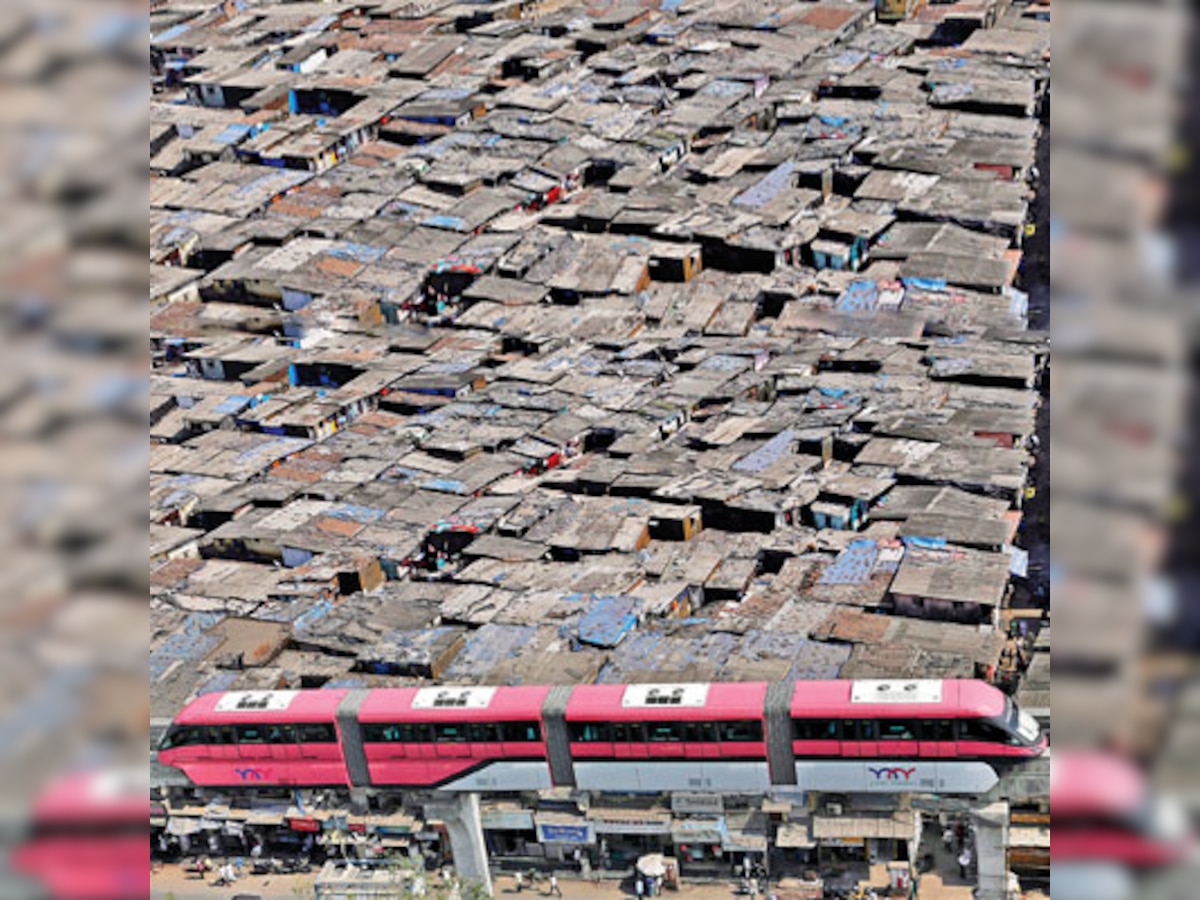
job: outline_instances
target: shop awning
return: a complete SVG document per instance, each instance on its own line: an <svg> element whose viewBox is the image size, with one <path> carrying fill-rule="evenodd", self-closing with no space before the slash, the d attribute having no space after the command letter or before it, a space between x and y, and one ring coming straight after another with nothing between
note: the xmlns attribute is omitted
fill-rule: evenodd
<svg viewBox="0 0 1200 900"><path fill-rule="evenodd" d="M484 829L495 830L530 831L534 829L533 815L531 811L511 808L486 808L481 811L481 822Z"/></svg>
<svg viewBox="0 0 1200 900"><path fill-rule="evenodd" d="M743 831L732 830L726 833L722 841L722 850L734 852L752 852L765 853L767 849L767 840L765 834L743 832Z"/></svg>
<svg viewBox="0 0 1200 900"><path fill-rule="evenodd" d="M865 814L830 817L814 816L812 822L812 836L819 841L853 838L862 839L891 839L912 840L916 836L915 815L912 810L902 810L890 813L871 815Z"/></svg>
<svg viewBox="0 0 1200 900"><path fill-rule="evenodd" d="M724 817L707 819L676 819L672 825L672 840L678 844L698 843L717 844L722 844L727 830Z"/></svg>
<svg viewBox="0 0 1200 900"><path fill-rule="evenodd" d="M205 823L203 819L195 817L187 817L173 816L168 820L166 829L168 833L177 836L193 835L205 830Z"/></svg>
<svg viewBox="0 0 1200 900"><path fill-rule="evenodd" d="M811 836L808 822L790 822L781 825L777 831L775 843L778 848L793 849L810 849L816 846Z"/></svg>

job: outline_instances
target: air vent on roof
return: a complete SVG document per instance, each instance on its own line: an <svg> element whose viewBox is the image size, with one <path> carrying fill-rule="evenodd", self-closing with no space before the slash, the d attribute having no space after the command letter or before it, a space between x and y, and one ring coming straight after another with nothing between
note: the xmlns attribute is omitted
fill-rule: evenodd
<svg viewBox="0 0 1200 900"><path fill-rule="evenodd" d="M215 712L277 712L286 710L297 695L297 691L238 691L226 693L216 704Z"/></svg>
<svg viewBox="0 0 1200 900"><path fill-rule="evenodd" d="M939 703L942 699L942 682L938 680L917 680L899 681L877 680L860 680L853 683L852 688L851 703Z"/></svg>
<svg viewBox="0 0 1200 900"><path fill-rule="evenodd" d="M622 707L704 707L709 686L705 684L684 684L682 685L630 685L625 689L622 700Z"/></svg>
<svg viewBox="0 0 1200 900"><path fill-rule="evenodd" d="M413 709L486 709L489 705L496 689L489 687L480 688L425 688L418 690L412 704Z"/></svg>

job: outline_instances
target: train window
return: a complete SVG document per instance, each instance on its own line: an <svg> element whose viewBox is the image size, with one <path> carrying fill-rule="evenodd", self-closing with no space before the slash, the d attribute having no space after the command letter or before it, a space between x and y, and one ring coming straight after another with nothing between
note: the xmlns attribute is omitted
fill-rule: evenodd
<svg viewBox="0 0 1200 900"><path fill-rule="evenodd" d="M400 726L377 723L364 723L360 726L363 743L375 743L398 742L399 738Z"/></svg>
<svg viewBox="0 0 1200 900"><path fill-rule="evenodd" d="M953 723L949 720L921 720L921 739L927 741L954 741Z"/></svg>
<svg viewBox="0 0 1200 900"><path fill-rule="evenodd" d="M362 738L365 743L427 743L432 741L431 725L422 723L408 723L398 724L376 723L363 723L362 728Z"/></svg>
<svg viewBox="0 0 1200 900"><path fill-rule="evenodd" d="M334 726L330 723L305 723L295 725L298 743L336 743L337 738Z"/></svg>
<svg viewBox="0 0 1200 900"><path fill-rule="evenodd" d="M666 722L666 723L645 723L646 741L652 743L677 742L683 739L681 723Z"/></svg>
<svg viewBox="0 0 1200 900"><path fill-rule="evenodd" d="M571 740L575 742L605 742L612 740L611 729L606 723L573 723L570 727Z"/></svg>
<svg viewBox="0 0 1200 900"><path fill-rule="evenodd" d="M232 745L237 743L237 738L233 726L210 726L208 729L208 743L215 745Z"/></svg>
<svg viewBox="0 0 1200 900"><path fill-rule="evenodd" d="M504 742L523 743L529 743L538 742L542 739L538 722L505 722L500 725L502 738Z"/></svg>
<svg viewBox="0 0 1200 900"><path fill-rule="evenodd" d="M916 740L917 724L914 720L895 720L889 719L879 721L880 735L879 740L884 741L907 740Z"/></svg>
<svg viewBox="0 0 1200 900"><path fill-rule="evenodd" d="M266 735L267 727L260 725L244 725L235 727L236 740L238 744L263 744L267 743Z"/></svg>
<svg viewBox="0 0 1200 900"><path fill-rule="evenodd" d="M720 722L720 739L724 742L758 742L763 740L762 726L761 722L755 721Z"/></svg>
<svg viewBox="0 0 1200 900"><path fill-rule="evenodd" d="M435 726L436 741L442 743L462 743L468 741L467 725L463 724L440 724Z"/></svg>
<svg viewBox="0 0 1200 900"><path fill-rule="evenodd" d="M877 723L873 720L843 720L842 725L842 739L849 741L855 740L862 741L877 741Z"/></svg>
<svg viewBox="0 0 1200 900"><path fill-rule="evenodd" d="M619 743L644 743L645 740L641 723L613 723L613 741Z"/></svg>
<svg viewBox="0 0 1200 900"><path fill-rule="evenodd" d="M472 723L468 728L468 734L471 742L476 743L496 743L500 741L500 726L496 724L486 723Z"/></svg>
<svg viewBox="0 0 1200 900"><path fill-rule="evenodd" d="M960 740L993 743L1006 743L1008 736L999 728L989 723L979 720L968 719L960 721Z"/></svg>
<svg viewBox="0 0 1200 900"><path fill-rule="evenodd" d="M794 739L799 740L837 740L839 736L839 721L830 719L799 719L794 721Z"/></svg>
<svg viewBox="0 0 1200 900"><path fill-rule="evenodd" d="M295 733L292 725L288 724L273 724L266 727L265 732L265 742L271 744L276 744L295 743Z"/></svg>
<svg viewBox="0 0 1200 900"><path fill-rule="evenodd" d="M201 726L174 726L167 732L160 745L160 750L167 750L185 746L190 746L208 743L208 729Z"/></svg>
<svg viewBox="0 0 1200 900"><path fill-rule="evenodd" d="M705 722L690 722L684 724L684 741L691 743L716 743L718 739L715 723Z"/></svg>

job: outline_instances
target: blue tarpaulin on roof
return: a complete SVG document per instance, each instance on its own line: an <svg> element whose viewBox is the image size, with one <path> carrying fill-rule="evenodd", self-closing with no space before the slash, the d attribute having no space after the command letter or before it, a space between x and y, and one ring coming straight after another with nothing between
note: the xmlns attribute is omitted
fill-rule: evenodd
<svg viewBox="0 0 1200 900"><path fill-rule="evenodd" d="M204 659L211 652L224 640L224 636L216 636L207 632L226 617L221 613L208 613L194 612L189 614L180 627L149 653L150 680L154 681L162 677L173 663L184 660L194 662Z"/></svg>
<svg viewBox="0 0 1200 900"><path fill-rule="evenodd" d="M857 280L850 284L835 305L840 312L870 312L875 310L878 304L879 292L877 284L873 281Z"/></svg>
<svg viewBox="0 0 1200 900"><path fill-rule="evenodd" d="M947 541L943 538L939 538L920 536L905 536L900 539L907 546L923 549L944 549Z"/></svg>
<svg viewBox="0 0 1200 900"><path fill-rule="evenodd" d="M820 580L820 584L864 584L870 577L879 554L878 546L872 541L856 541L849 546L830 564L826 568Z"/></svg>
<svg viewBox="0 0 1200 900"><path fill-rule="evenodd" d="M251 126L245 124L235 123L227 126L223 129L215 136L214 141L219 144L226 145L232 145L238 143L251 134L252 130Z"/></svg>
<svg viewBox="0 0 1200 900"><path fill-rule="evenodd" d="M791 429L787 429L772 438L765 444L734 463L732 469L736 471L751 472L760 472L769 467L790 453L795 434Z"/></svg>
<svg viewBox="0 0 1200 900"><path fill-rule="evenodd" d="M371 246L347 241L338 244L326 251L328 255L342 259L347 259L363 263L375 262L381 259L387 251L386 247Z"/></svg>
<svg viewBox="0 0 1200 900"><path fill-rule="evenodd" d="M232 415L241 411L251 404L251 398L243 395L231 395L216 406L215 411L220 414L225 415Z"/></svg>
<svg viewBox="0 0 1200 900"><path fill-rule="evenodd" d="M759 207L771 201L783 191L791 187L793 183L793 174L795 167L794 162L788 161L774 168L764 177L733 200L732 204L749 207Z"/></svg>
<svg viewBox="0 0 1200 900"><path fill-rule="evenodd" d="M386 515L387 509L369 507L347 503L338 506L331 510L327 515L331 517L346 520L350 520L366 524L378 522Z"/></svg>
<svg viewBox="0 0 1200 900"><path fill-rule="evenodd" d="M947 288L947 281L943 278L929 278L907 277L901 279L905 287L913 289L937 292L944 292Z"/></svg>
<svg viewBox="0 0 1200 900"><path fill-rule="evenodd" d="M578 635L581 642L602 647L615 647L623 638L637 627L641 601L636 598L624 596L604 596L594 598L581 618L578 627Z"/></svg>

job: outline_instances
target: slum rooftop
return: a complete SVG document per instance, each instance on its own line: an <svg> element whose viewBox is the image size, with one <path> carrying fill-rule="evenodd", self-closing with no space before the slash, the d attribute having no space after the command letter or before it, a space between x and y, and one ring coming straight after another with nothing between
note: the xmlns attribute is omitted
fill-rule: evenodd
<svg viewBox="0 0 1200 900"><path fill-rule="evenodd" d="M994 2L932 4L901 24L876 23L873 2L593 2L383 0L379 2L157 3L152 14L151 249L152 344L151 581L153 710L163 716L201 689L395 683L412 677L499 683L935 675L971 677L996 663L1002 641L995 628L1025 565L1016 549L1047 341L1026 327L1026 296L1016 288L1050 44L1044 7Z"/></svg>

